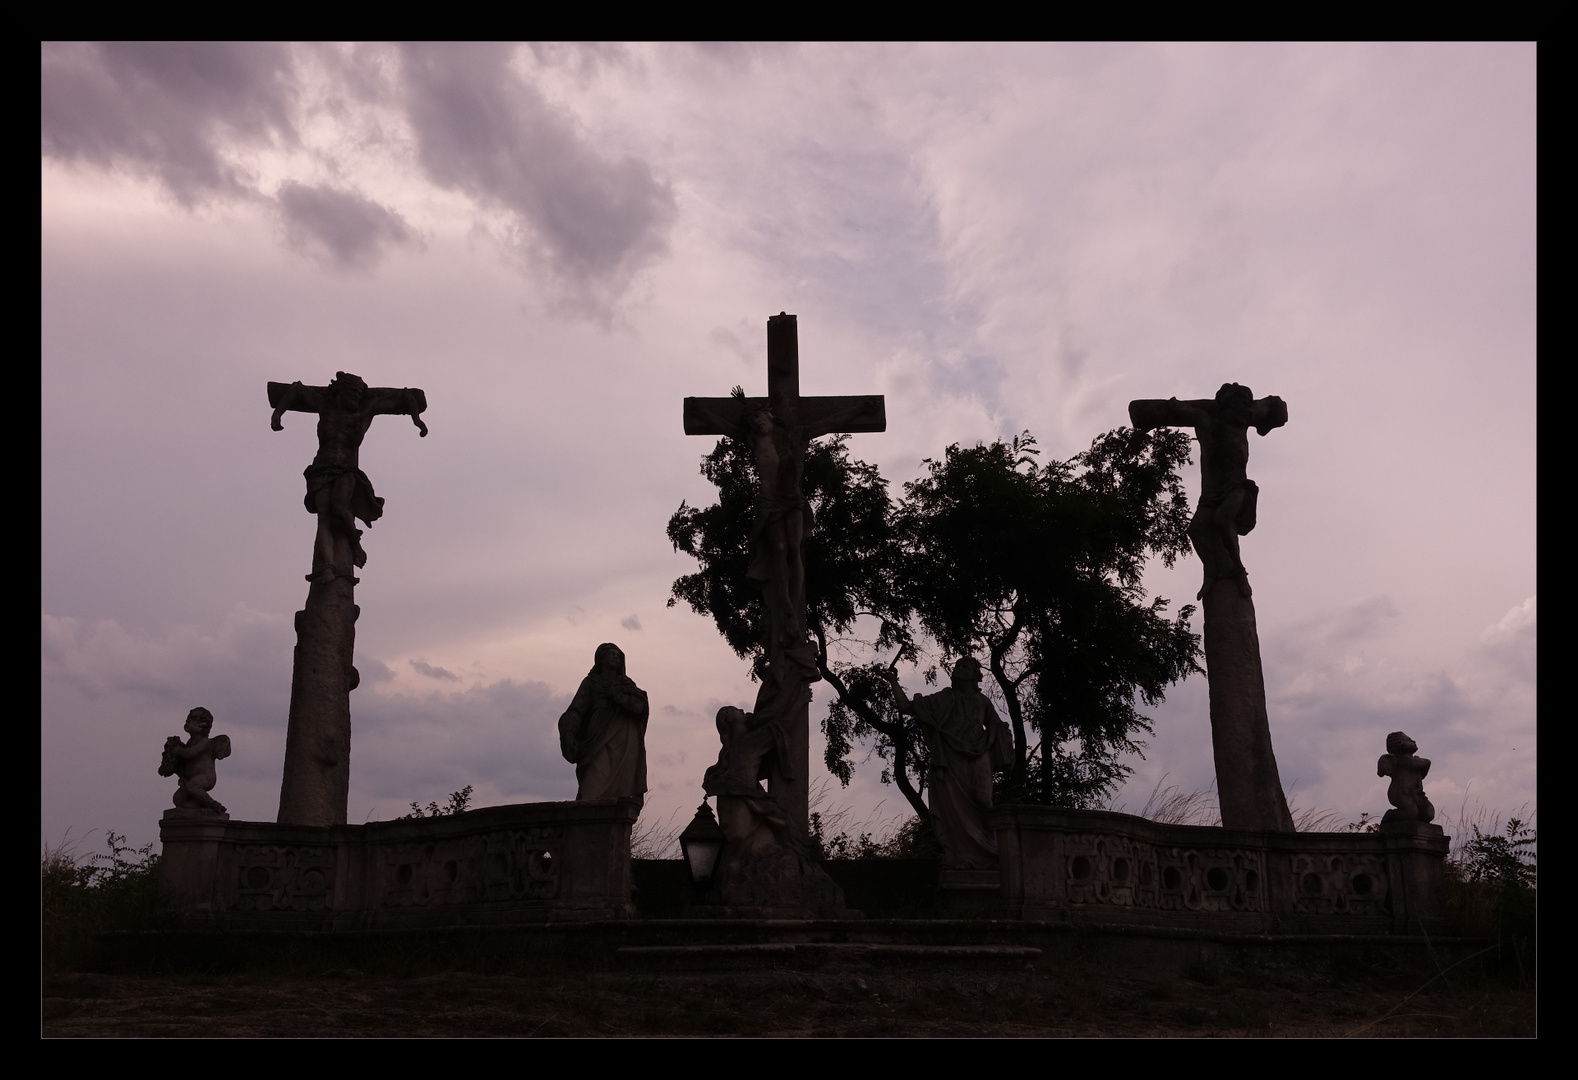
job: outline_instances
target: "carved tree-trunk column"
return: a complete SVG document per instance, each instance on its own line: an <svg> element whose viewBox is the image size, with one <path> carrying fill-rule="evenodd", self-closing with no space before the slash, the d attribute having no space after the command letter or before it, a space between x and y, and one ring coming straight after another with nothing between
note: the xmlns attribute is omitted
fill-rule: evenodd
<svg viewBox="0 0 1578 1080"><path fill-rule="evenodd" d="M349 694L359 680L353 664L356 619L359 615L352 578L340 575L325 583L312 582L304 609L295 614L297 641L294 652L292 686L278 822L285 824L322 826L347 824L351 722ZM352 566L349 540L336 536L336 564Z"/></svg>
<svg viewBox="0 0 1578 1080"><path fill-rule="evenodd" d="M1202 599L1205 646L1214 759L1222 821L1227 827L1291 831L1294 827L1281 784L1271 742L1254 604L1231 579L1213 581Z"/></svg>

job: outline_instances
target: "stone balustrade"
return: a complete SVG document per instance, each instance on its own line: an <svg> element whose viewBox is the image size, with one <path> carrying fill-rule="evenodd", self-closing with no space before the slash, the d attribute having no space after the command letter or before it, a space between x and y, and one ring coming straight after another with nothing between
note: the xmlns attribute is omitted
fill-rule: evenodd
<svg viewBox="0 0 1578 1080"><path fill-rule="evenodd" d="M213 813L172 810L161 821L161 870L166 890L196 924L229 929L381 929L631 918L630 832L640 810L633 800L520 804L489 807L449 816L338 826L306 826L232 820Z"/></svg>
<svg viewBox="0 0 1578 1080"><path fill-rule="evenodd" d="M1440 885L1449 843L1439 826L1414 822L1382 825L1375 833L1294 833L1161 824L1126 814L1013 805L994 808L989 817L999 846L1001 914L1014 919L1173 927L1236 933L1319 934L1419 934L1445 930Z"/></svg>

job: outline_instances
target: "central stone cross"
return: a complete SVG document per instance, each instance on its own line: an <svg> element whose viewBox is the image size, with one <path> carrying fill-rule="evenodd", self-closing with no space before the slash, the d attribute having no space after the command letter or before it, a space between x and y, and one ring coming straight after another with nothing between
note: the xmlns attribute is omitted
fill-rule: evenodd
<svg viewBox="0 0 1578 1080"><path fill-rule="evenodd" d="M762 592L767 669L755 705L756 718L778 720L786 734L786 761L774 753L765 765L771 794L794 824L805 831L808 820L809 685L819 679L815 644L808 639L802 546L811 519L801 485L806 450L811 439L834 433L882 432L886 429L884 396L801 397L796 316L783 313L768 319L768 397L684 398L684 428L686 435L722 435L740 439L751 448L759 483L751 532L751 564L748 575Z"/></svg>

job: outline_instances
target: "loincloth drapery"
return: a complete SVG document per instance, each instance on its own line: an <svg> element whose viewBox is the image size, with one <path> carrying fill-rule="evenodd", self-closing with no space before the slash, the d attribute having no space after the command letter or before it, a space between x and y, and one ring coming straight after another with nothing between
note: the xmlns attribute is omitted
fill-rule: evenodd
<svg viewBox="0 0 1578 1080"><path fill-rule="evenodd" d="M385 500L375 495L370 479L361 470L344 465L328 464L313 464L303 472L308 488L303 504L309 513L317 514L326 508L319 505L320 498L331 497L333 487L341 477L354 472L355 480L349 509L354 517L359 519L369 526L381 517Z"/></svg>
<svg viewBox="0 0 1578 1080"><path fill-rule="evenodd" d="M1258 486L1253 480L1246 478L1232 482L1212 496L1202 495L1197 503L1197 514L1202 511L1214 511L1222 505L1232 493L1241 490L1246 493L1234 521L1235 529L1238 535L1247 535L1256 525L1258 494Z"/></svg>
<svg viewBox="0 0 1578 1080"><path fill-rule="evenodd" d="M787 497L768 497L758 495L753 503L754 515L748 538L748 543L751 559L747 574L748 579L760 582L772 580L772 563L775 557L768 544L764 542L764 534L771 528L795 514L802 515L802 537L809 534L813 526L813 517L809 503L801 496Z"/></svg>

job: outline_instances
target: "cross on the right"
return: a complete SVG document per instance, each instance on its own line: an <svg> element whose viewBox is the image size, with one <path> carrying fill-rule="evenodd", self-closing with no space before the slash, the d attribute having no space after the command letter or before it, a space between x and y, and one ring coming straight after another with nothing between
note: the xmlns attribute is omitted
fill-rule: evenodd
<svg viewBox="0 0 1578 1080"><path fill-rule="evenodd" d="M1210 400L1146 399L1129 402L1132 427L1143 433L1161 426L1193 426L1200 445L1202 490L1188 534L1205 568L1199 598L1202 604L1214 756L1223 827L1294 831L1271 745L1263 675L1252 595L1238 540L1256 526L1259 488L1247 475L1249 426L1264 435L1288 422L1287 405L1277 396L1255 399L1248 387L1228 382Z"/></svg>

